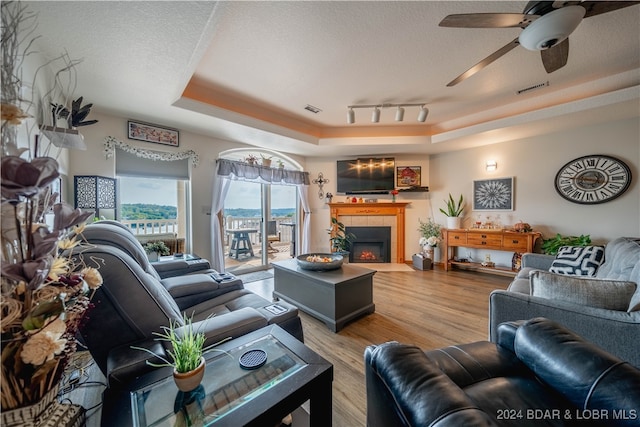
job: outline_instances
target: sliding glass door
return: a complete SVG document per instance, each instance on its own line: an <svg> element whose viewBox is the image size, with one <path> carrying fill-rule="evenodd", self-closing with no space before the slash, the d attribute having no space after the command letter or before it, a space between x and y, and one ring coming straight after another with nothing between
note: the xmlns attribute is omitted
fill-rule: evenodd
<svg viewBox="0 0 640 427"><path fill-rule="evenodd" d="M240 273L269 268L269 263L292 256L297 200L296 186L263 184L247 181L235 180L230 183L230 188L224 203L223 216L224 233L225 267L226 271Z"/></svg>

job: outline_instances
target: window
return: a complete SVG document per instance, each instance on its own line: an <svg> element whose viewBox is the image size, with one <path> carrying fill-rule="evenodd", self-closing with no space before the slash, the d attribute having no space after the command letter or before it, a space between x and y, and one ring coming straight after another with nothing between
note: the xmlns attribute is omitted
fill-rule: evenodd
<svg viewBox="0 0 640 427"><path fill-rule="evenodd" d="M186 219L188 218L186 195L189 181L163 178L118 176L120 198L119 215L120 221L128 226L136 234L163 234L168 233L175 234L179 237L186 238L188 226Z"/></svg>

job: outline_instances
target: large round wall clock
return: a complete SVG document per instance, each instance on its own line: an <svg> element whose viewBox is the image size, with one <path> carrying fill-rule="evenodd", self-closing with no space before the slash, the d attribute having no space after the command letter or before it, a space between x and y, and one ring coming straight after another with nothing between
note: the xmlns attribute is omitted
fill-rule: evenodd
<svg viewBox="0 0 640 427"><path fill-rule="evenodd" d="M564 165L558 172L555 178L555 187L560 196L571 202L582 204L596 204L608 202L623 194L629 187L632 179L630 168L622 161L614 157L603 155L588 155L573 160Z"/></svg>

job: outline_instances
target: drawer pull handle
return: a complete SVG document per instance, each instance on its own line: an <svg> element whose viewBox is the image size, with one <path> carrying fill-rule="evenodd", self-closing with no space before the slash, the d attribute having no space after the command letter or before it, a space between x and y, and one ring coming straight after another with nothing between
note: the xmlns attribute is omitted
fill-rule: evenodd
<svg viewBox="0 0 640 427"><path fill-rule="evenodd" d="M459 240L459 236L454 236L454 240Z"/></svg>
<svg viewBox="0 0 640 427"><path fill-rule="evenodd" d="M487 235L481 235L482 238L487 238Z"/></svg>
<svg viewBox="0 0 640 427"><path fill-rule="evenodd" d="M517 240L512 240L513 245L514 244L518 244L520 242Z"/></svg>
<svg viewBox="0 0 640 427"><path fill-rule="evenodd" d="M481 242L482 245L486 245L487 243L488 242L483 242L485 241Z"/></svg>

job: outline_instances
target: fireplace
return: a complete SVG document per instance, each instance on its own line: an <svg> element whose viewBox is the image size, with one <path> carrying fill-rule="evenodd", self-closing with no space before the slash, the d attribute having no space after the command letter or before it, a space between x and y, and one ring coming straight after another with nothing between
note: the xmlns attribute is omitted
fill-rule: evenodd
<svg viewBox="0 0 640 427"><path fill-rule="evenodd" d="M352 242L349 257L349 263L391 263L391 227L383 226L379 226L373 227L369 226L359 227L346 227L346 233L353 233L356 237Z"/></svg>

